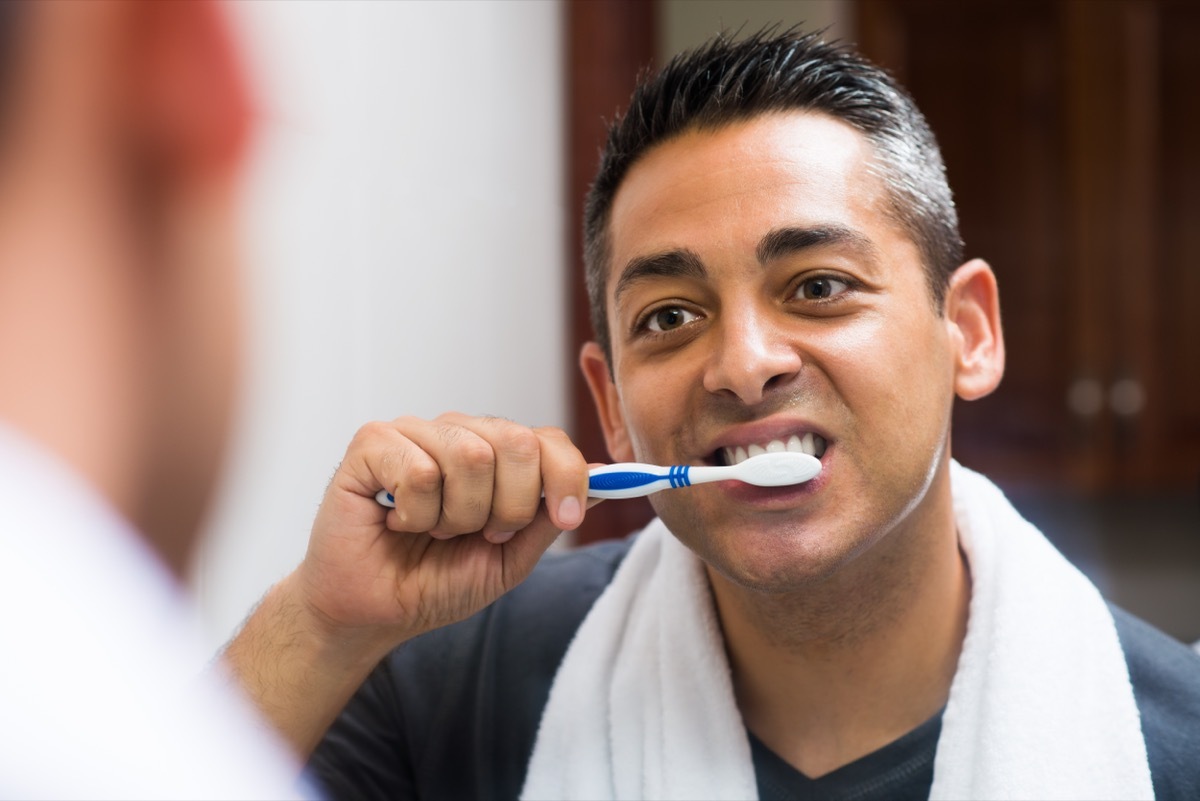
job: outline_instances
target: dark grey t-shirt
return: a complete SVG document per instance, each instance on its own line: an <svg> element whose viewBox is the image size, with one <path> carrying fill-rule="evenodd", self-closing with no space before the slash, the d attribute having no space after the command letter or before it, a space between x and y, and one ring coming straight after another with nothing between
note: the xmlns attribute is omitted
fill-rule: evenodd
<svg viewBox="0 0 1200 801"><path fill-rule="evenodd" d="M325 736L309 765L332 799L510 799L518 797L552 681L574 633L628 550L629 541L610 541L562 555L548 555L523 584L472 618L416 639L395 650L377 667ZM1157 798L1200 799L1200 655L1119 609L1112 610L1124 648L1142 721ZM941 722L940 714L890 745L816 780L806 778L752 737L751 743L760 796L765 799L892 799L927 798L933 775L932 764Z"/></svg>
<svg viewBox="0 0 1200 801"><path fill-rule="evenodd" d="M933 763L941 727L941 712L936 716L892 743L853 762L815 779L810 779L766 747L753 733L749 735L759 797L765 801L869 801L873 799L886 799L890 801L922 801L928 798L933 778Z"/></svg>

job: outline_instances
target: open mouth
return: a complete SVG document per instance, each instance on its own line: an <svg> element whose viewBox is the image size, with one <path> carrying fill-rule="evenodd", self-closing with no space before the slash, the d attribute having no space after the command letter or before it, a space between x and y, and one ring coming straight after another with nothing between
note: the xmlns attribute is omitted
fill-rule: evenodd
<svg viewBox="0 0 1200 801"><path fill-rule="evenodd" d="M823 437L812 432L801 435L793 435L787 439L772 440L763 444L751 444L747 446L731 446L718 449L714 455L714 460L717 464L728 465L738 464L754 456L766 453L785 452L803 453L819 458L823 456L827 447L827 442Z"/></svg>

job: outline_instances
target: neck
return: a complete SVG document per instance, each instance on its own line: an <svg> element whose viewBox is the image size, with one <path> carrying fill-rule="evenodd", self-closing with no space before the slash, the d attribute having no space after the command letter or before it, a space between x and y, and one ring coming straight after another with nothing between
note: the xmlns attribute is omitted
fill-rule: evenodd
<svg viewBox="0 0 1200 801"><path fill-rule="evenodd" d="M749 728L770 748L809 777L818 777L892 742L936 714L946 703L965 633L970 592L969 574L958 544L946 480L944 503L931 504L941 512L922 521L922 527L890 531L881 542L818 586L786 594L765 594L734 585L711 569L709 573L729 655L738 705Z"/></svg>

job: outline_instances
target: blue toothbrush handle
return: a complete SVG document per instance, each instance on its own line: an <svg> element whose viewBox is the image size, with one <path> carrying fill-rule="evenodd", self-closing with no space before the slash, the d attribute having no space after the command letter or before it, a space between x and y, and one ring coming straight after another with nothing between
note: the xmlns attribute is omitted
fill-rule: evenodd
<svg viewBox="0 0 1200 801"><path fill-rule="evenodd" d="M667 468L637 463L619 463L592 469L589 473L589 497L613 499L639 497L671 487L689 486L688 466L672 466Z"/></svg>
<svg viewBox="0 0 1200 801"><path fill-rule="evenodd" d="M641 487L662 481L664 477L658 474L628 471L617 472L590 476L589 481L589 490L620 490Z"/></svg>

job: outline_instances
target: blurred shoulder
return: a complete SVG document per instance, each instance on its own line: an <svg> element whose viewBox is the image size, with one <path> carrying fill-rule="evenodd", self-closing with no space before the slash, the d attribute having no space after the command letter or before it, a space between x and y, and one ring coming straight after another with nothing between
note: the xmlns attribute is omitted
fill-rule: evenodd
<svg viewBox="0 0 1200 801"><path fill-rule="evenodd" d="M632 544L634 536L621 539L607 540L574 549L547 553L541 560L526 581L500 600L524 604L537 595L541 601L547 595L595 599L609 583Z"/></svg>
<svg viewBox="0 0 1200 801"><path fill-rule="evenodd" d="M1157 798L1200 798L1200 760L1195 759L1200 750L1200 654L1146 622L1117 607L1111 608L1127 663L1140 717Z"/></svg>

